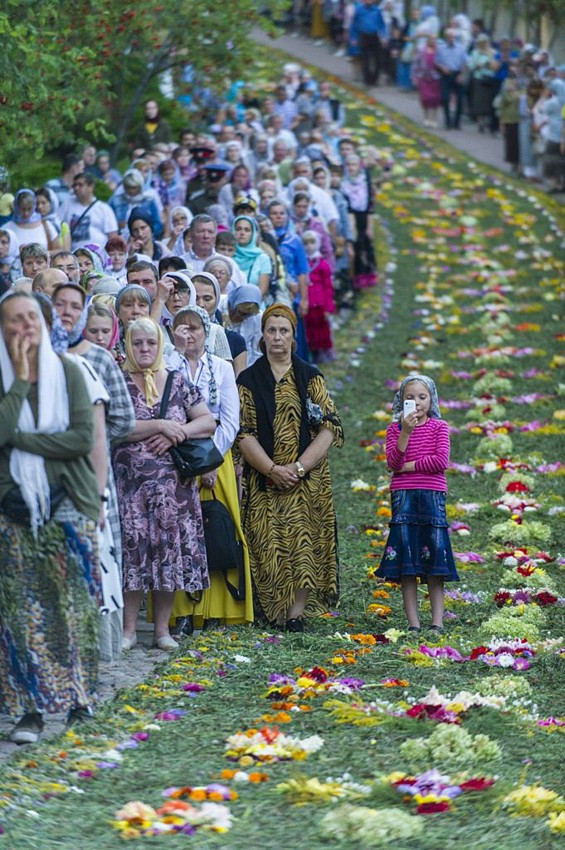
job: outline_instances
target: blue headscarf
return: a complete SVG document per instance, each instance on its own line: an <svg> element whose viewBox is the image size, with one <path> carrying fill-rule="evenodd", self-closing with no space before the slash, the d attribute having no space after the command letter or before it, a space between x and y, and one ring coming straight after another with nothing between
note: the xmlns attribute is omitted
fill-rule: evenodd
<svg viewBox="0 0 565 850"><path fill-rule="evenodd" d="M436 8L431 5L427 5L422 7L421 12L421 16L422 22L428 18L436 15Z"/></svg>
<svg viewBox="0 0 565 850"><path fill-rule="evenodd" d="M36 209L36 198L35 194L32 190L25 188L21 188L17 193L14 200L14 204L13 219L16 224L27 223L31 223L41 221L41 216ZM25 219L22 218L19 212L20 204L22 200L22 196L28 196L31 198L33 205L33 211L29 218Z"/></svg>
<svg viewBox="0 0 565 850"><path fill-rule="evenodd" d="M432 379L423 375L417 374L415 375L410 375L403 380L394 398L393 405L393 421L400 421L403 410L403 396L405 388L410 382L419 382L425 385L430 394L430 406L427 417L440 419L441 417L436 386Z"/></svg>
<svg viewBox="0 0 565 850"><path fill-rule="evenodd" d="M237 244L234 260L244 273L250 273L257 259L263 252L257 244L257 239L258 227L255 219L246 215L240 215L235 218L232 227L232 231L235 235L236 224L240 221L246 221L252 226L252 234L249 242L245 245Z"/></svg>

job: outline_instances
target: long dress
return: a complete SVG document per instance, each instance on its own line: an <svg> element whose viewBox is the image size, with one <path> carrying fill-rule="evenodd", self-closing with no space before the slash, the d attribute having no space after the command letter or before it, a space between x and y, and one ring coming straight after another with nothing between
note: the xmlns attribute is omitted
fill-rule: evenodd
<svg viewBox="0 0 565 850"><path fill-rule="evenodd" d="M195 480L182 481L169 453L157 458L143 440L132 443L124 443L115 450L113 459L120 512L122 536L124 591L149 590L197 592L209 586L202 516ZM198 388L188 388L179 374L173 380L166 418L185 425L190 407L203 401ZM149 408L143 394L136 386L130 376L126 374L126 382L132 398L136 420L158 419L160 402Z"/></svg>
<svg viewBox="0 0 565 850"><path fill-rule="evenodd" d="M440 85L440 78L439 74L435 68L436 60L436 51L425 48L418 53L413 65L413 77L418 89L421 104L424 109L430 109L438 108L441 102Z"/></svg>
<svg viewBox="0 0 565 850"><path fill-rule="evenodd" d="M216 445L225 458L218 470L217 479L213 492L201 486L201 478L196 479L201 501L206 501L215 497L227 508L234 525L236 538L242 543L244 565L245 600L237 601L228 590L223 571L210 571L210 587L197 599L192 599L185 593L176 593L170 623L174 627L176 619L192 615L195 628L201 628L206 620L217 619L227 626L245 622L253 622L253 604L249 554L242 528L239 499L234 463L230 446L237 433L239 418L233 410L239 411L238 397L231 365L212 356L212 360L219 398L213 406L209 397L209 371L206 356L202 357L202 366L193 379L189 372L183 371L186 383L197 385L216 420L223 421L223 427L218 428L214 437ZM225 575L231 585L238 589L239 583L239 569L231 569ZM152 601L149 595L147 602L148 620L153 618Z"/></svg>
<svg viewBox="0 0 565 850"><path fill-rule="evenodd" d="M269 486L262 490L259 472L246 464L243 505L243 526L250 553L252 574L256 595L256 603L270 623L285 618L298 589L306 588L310 590L304 616L317 616L327 611L338 599L339 587L336 521L333 504L329 465L327 457L289 492L279 491ZM293 463L298 457L301 405L292 365L289 370L274 388L276 410L273 425L274 447L272 458L277 465ZM333 446L343 445L343 431L333 403L321 375L317 375L308 382L308 394L313 404L319 405L324 416L323 426L331 429L334 434ZM250 435L259 438L256 406L251 391L240 384L241 420L240 439ZM309 435L313 438L318 431L314 427Z"/></svg>

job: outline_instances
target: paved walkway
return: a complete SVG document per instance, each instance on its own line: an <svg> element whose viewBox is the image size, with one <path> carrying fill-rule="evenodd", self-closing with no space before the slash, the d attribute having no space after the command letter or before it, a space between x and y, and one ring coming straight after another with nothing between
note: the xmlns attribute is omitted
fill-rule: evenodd
<svg viewBox="0 0 565 850"><path fill-rule="evenodd" d="M285 34L274 40L257 28L253 33L253 38L260 44L277 48L334 76L356 85L386 106L418 124L422 125L422 112L416 92L403 92L396 87L383 84L370 88L354 78L354 65L345 58L336 56L334 47L325 42L321 44L301 35ZM435 130L426 128L427 132L437 135L450 144L474 158L509 174L510 168L503 160L503 139L480 134L474 123L464 123L460 131Z"/></svg>

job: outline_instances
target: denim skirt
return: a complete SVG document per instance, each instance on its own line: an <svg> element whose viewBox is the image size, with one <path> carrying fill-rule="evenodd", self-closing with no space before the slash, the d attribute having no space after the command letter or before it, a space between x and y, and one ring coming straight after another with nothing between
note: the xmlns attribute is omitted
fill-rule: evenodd
<svg viewBox="0 0 565 850"><path fill-rule="evenodd" d="M391 490L392 514L389 534L384 550L380 565L376 573L378 577L396 581L405 576L415 576L426 582L429 576L435 576L446 581L458 581L459 577L456 570L448 532L445 504L446 504L446 492L422 489Z"/></svg>

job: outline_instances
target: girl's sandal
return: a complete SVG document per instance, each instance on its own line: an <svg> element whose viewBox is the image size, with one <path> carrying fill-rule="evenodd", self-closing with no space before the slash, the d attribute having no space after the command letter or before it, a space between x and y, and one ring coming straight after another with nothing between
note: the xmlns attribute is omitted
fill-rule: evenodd
<svg viewBox="0 0 565 850"><path fill-rule="evenodd" d="M431 625L429 630L439 635L443 635L444 633L444 628L441 626L435 625Z"/></svg>
<svg viewBox="0 0 565 850"><path fill-rule="evenodd" d="M408 627L407 631L413 633L420 633L421 631L421 627L417 627L412 626Z"/></svg>

